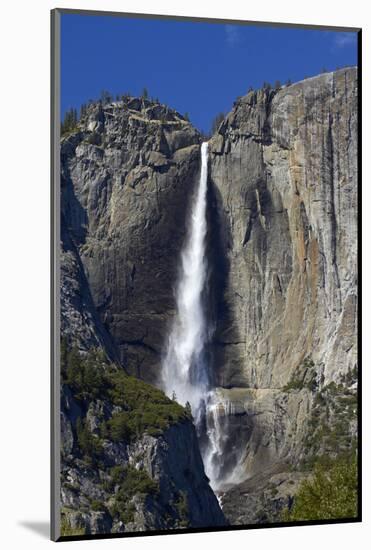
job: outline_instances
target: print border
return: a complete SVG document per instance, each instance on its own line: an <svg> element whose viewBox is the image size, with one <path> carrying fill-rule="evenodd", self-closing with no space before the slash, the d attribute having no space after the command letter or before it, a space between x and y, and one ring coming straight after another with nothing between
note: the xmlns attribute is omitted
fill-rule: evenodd
<svg viewBox="0 0 371 550"><path fill-rule="evenodd" d="M362 190L362 29L357 27L341 27L321 25L255 21L137 13L129 13L109 11L57 8L51 10L51 185L51 341L51 501L50 528L51 540L58 542L81 540L87 540L180 534L191 533L246 530L315 525L354 523L362 521L362 350L361 344L362 322L362 251L362 212L361 208ZM59 252L60 242L60 157L59 152L60 130L60 27L62 14L77 14L89 16L109 16L131 18L184 21L250 26L320 30L326 30L330 32L357 32L358 103L357 107L358 131L357 153L358 189L357 209L358 219L357 243L358 293L358 321L357 326L358 356L358 511L358 517L323 520L284 522L261 524L234 525L221 527L189 528L174 530L159 530L139 532L64 536L60 535L60 272Z"/></svg>

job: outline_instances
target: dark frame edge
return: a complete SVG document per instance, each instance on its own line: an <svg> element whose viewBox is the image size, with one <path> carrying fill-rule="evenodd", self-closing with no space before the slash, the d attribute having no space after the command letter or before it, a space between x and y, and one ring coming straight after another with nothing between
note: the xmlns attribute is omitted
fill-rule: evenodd
<svg viewBox="0 0 371 550"><path fill-rule="evenodd" d="M308 23L304 24L266 21L258 21L235 19L211 18L196 16L188 16L180 15L144 13L91 10L87 9L61 8L55 8L61 14L71 14L93 16L104 16L149 19L157 19L176 20L194 22L214 23L221 24L225 23L228 24L242 25L279 27L300 28L316 30L321 30L343 32L357 32L361 29L358 27L351 27L335 26L321 25Z"/></svg>
<svg viewBox="0 0 371 550"><path fill-rule="evenodd" d="M358 352L358 385L357 389L358 405L357 427L358 445L357 467L358 475L358 513L359 521L362 521L362 509L363 505L362 500L362 478L363 480L362 471L362 372L363 368L362 359L362 28L357 31L357 65L358 69L357 73L358 83L357 122L358 135L357 150L358 197L357 206L358 221L357 234L357 245L358 297L357 301L358 315L357 338Z"/></svg>
<svg viewBox="0 0 371 550"><path fill-rule="evenodd" d="M220 527L191 528L172 530L164 530L142 531L116 533L81 535L77 535L61 536L57 542L63 542L89 540L93 540L125 538L142 537L165 536L188 534L226 532L243 531L267 529L288 528L301 526L302 527L307 527L357 523L362 521L359 515L353 518L347 518L323 520L314 520L296 521L285 523L283 522L260 524L232 525Z"/></svg>
<svg viewBox="0 0 371 550"><path fill-rule="evenodd" d="M51 271L50 287L51 297L51 340L50 344L51 356L50 373L51 385L50 389L51 397L51 404L50 445L51 449L50 484L50 538L54 541L60 540L60 411L60 364L59 360L60 350L59 335L60 331L59 310L60 277L59 272L60 213L60 157L59 152L60 128L60 9L55 9L50 12L51 16L50 29L50 72L51 76L50 85L51 90L50 113L50 137L51 181L50 193L51 201L50 205L51 233L50 237Z"/></svg>

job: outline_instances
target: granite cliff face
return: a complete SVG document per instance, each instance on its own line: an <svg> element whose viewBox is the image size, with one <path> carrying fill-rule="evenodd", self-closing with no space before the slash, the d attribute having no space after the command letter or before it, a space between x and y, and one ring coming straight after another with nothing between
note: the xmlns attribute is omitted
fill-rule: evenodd
<svg viewBox="0 0 371 550"><path fill-rule="evenodd" d="M251 475L281 460L297 461L303 453L302 444L315 393L306 387L302 365L311 357L317 387L323 387L353 369L357 362L356 335L357 303L357 71L353 68L325 74L278 90L261 90L240 98L211 140L211 182L214 189L213 217L219 222L219 248L224 258L224 274L221 282L220 309L225 315L218 315L215 347L216 385L227 388L232 404L237 393L238 404L242 403L250 425L247 447L242 455L246 469ZM302 369L301 391L281 391Z"/></svg>
<svg viewBox="0 0 371 550"><path fill-rule="evenodd" d="M125 389L114 398L101 379L98 398L94 398L94 388L85 376L82 392L76 391L76 386L68 380L63 384L61 406L62 450L61 459L61 522L63 535L130 532L135 531L178 529L194 527L223 526L226 521L205 475L194 426L190 418L157 390L148 390L148 385L137 381L134 386L135 398L140 400L142 394L149 391L148 399L162 400L162 409L154 408L151 422L148 422L150 411L144 414L141 406L136 407L123 397L133 391L133 381L119 369L111 373L113 384ZM160 428L159 418L164 408L169 408L168 421ZM95 357L93 365L97 372L110 367L100 364ZM134 432L129 431L134 422L136 427ZM142 426L140 422L147 422L147 426Z"/></svg>
<svg viewBox="0 0 371 550"><path fill-rule="evenodd" d="M234 524L277 520L281 508L292 500L292 492L305 474L291 470L317 453L333 452L331 445L318 435L319 418L329 434L339 425L339 399L346 392L341 445L347 449L356 436L357 292L357 72L354 67L319 76L276 90L263 88L238 99L209 142L210 158L208 192L208 313L215 330L210 350L218 423L224 434L224 472L226 481L222 502L227 515ZM62 331L70 345L75 344L83 355L94 346L102 349L108 358L129 373L154 385L158 384L164 348L175 309L174 288L178 273L179 253L185 237L189 204L200 168L200 134L180 114L159 103L128 97L119 102L89 105L77 127L62 139ZM146 436L138 443L144 453L162 457L158 467L142 460L150 477L156 469L183 486L175 467L183 451L177 448L180 439L169 432L156 441ZM195 456L198 451L191 427L179 430ZM159 508L144 525L162 529L159 518L164 510ZM193 460L194 476L200 480L205 476L198 458ZM272 483L279 487L278 496L267 505ZM328 400L328 416L323 419L319 403ZM137 450L125 449L122 460L128 462ZM216 510L210 521L223 521ZM71 440L71 432L65 424L66 441ZM268 511L264 519L259 511L262 507ZM200 482L206 495L210 487ZM160 453L167 446L168 459Z"/></svg>
<svg viewBox="0 0 371 550"><path fill-rule="evenodd" d="M114 353L129 372L150 382L157 380L168 319L174 308L173 284L177 273L178 252L185 234L185 220L188 201L199 166L199 133L178 113L162 105L136 98L129 98L125 101L107 105L95 104L91 105L76 131L62 141L62 215L66 230L77 248L93 301L101 323L114 341Z"/></svg>
<svg viewBox="0 0 371 550"><path fill-rule="evenodd" d="M357 233L357 88L356 69L325 74L277 91L265 90L250 93L238 101L211 141L211 179L216 188L228 271L224 298L230 311L229 319L218 324L218 343L223 346L225 357L220 360L220 380L222 385L267 388L281 387L287 382L295 368L310 354L316 362L323 362L325 380L330 381L354 366L356 359L355 346Z"/></svg>
<svg viewBox="0 0 371 550"><path fill-rule="evenodd" d="M163 394L149 395L144 403L139 400L150 390L141 382L131 402L114 402L107 373L113 367L125 393L134 384L128 373L152 382L157 379L167 320L174 306L171 283L176 279L177 252L184 236L187 202L198 170L199 134L182 116L164 106L141 99L128 98L117 104L91 104L78 126L61 142L61 204L61 329L63 338L61 416L62 456L61 487L62 535L137 531L226 525L226 521L205 474L194 427L190 417L183 417ZM165 412L163 425L158 421Z"/></svg>

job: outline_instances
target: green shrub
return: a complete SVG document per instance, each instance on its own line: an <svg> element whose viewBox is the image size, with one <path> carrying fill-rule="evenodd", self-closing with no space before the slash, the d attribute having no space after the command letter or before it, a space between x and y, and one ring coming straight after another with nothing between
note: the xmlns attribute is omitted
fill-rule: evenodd
<svg viewBox="0 0 371 550"><path fill-rule="evenodd" d="M122 509L120 509L118 515L120 519L124 524L125 525L134 521L135 517L134 515L135 513L135 507L133 503L129 503Z"/></svg>
<svg viewBox="0 0 371 550"><path fill-rule="evenodd" d="M308 423L307 432L303 442L304 454L301 461L300 469L311 470L319 457L326 455L332 457L351 452L356 446L357 438L353 431L357 416L357 393L353 386L356 374L354 369L340 378L340 383L331 382L325 386L316 394Z"/></svg>
<svg viewBox="0 0 371 550"><path fill-rule="evenodd" d="M114 465L110 470L110 476L112 480L113 485L121 483L125 476L126 466L120 465Z"/></svg>
<svg viewBox="0 0 371 550"><path fill-rule="evenodd" d="M178 499L175 504L175 507L178 513L179 519L180 520L179 525L182 527L187 527L189 524L189 509L187 497L186 493L180 490L179 494Z"/></svg>
<svg viewBox="0 0 371 550"><path fill-rule="evenodd" d="M68 350L65 341L61 341L61 373L62 381L71 387L76 398L80 400L91 400L102 395L107 384L104 374L108 364L102 351L94 349L84 356L78 350L75 346Z"/></svg>
<svg viewBox="0 0 371 550"><path fill-rule="evenodd" d="M119 490L117 494L122 501L129 500L135 495L140 494L145 495L158 493L159 489L158 484L150 478L145 470L139 470L129 465L116 465L110 469L110 476L112 481L111 485L112 489L115 485L119 485Z"/></svg>
<svg viewBox="0 0 371 550"><path fill-rule="evenodd" d="M288 392L292 390L297 390L308 389L312 392L316 391L318 385L317 378L317 374L315 365L313 361L310 357L307 357L299 367L293 373L290 380L282 389L284 392Z"/></svg>
<svg viewBox="0 0 371 550"><path fill-rule="evenodd" d="M129 499L136 495L141 494L145 496L158 493L159 489L158 484L150 478L145 470L139 470L131 466L128 466L123 469L123 476L120 484L120 488L118 494L119 498L125 499Z"/></svg>
<svg viewBox="0 0 371 550"><path fill-rule="evenodd" d="M106 423L108 430L108 434L110 437L113 441L129 440L133 437L133 432L129 424L130 420L130 413L126 412L120 412L113 415L111 419Z"/></svg>
<svg viewBox="0 0 371 550"><path fill-rule="evenodd" d="M66 111L63 119L61 122L61 137L66 136L78 130L77 129L78 119L77 110L73 108L72 108L67 111Z"/></svg>
<svg viewBox="0 0 371 550"><path fill-rule="evenodd" d="M134 377L127 375L124 370L108 363L103 353L98 350L91 350L87 355L82 355L75 346L70 351L64 342L61 348L61 367L62 381L70 387L75 398L84 402L86 407L95 399L105 400L122 409L101 425L100 437L111 439L115 441L131 441L145 433L156 436L160 434L172 424L192 419L191 407L184 408L175 401L171 400L160 390ZM83 450L94 445L97 438L86 434L81 423L79 427L80 437L79 446Z"/></svg>
<svg viewBox="0 0 371 550"><path fill-rule="evenodd" d="M77 419L76 426L77 440L81 453L88 461L95 460L101 455L102 449L102 443L99 438L93 435L86 424L86 420L82 420L80 417Z"/></svg>
<svg viewBox="0 0 371 550"><path fill-rule="evenodd" d="M300 390L304 388L303 381L295 376L296 375L293 375L289 382L282 388L282 391L287 392L291 391L292 390Z"/></svg>
<svg viewBox="0 0 371 550"><path fill-rule="evenodd" d="M291 510L285 510L282 517L282 521L328 520L326 519L353 518L357 516L358 481L357 470L357 461L355 453L353 455L332 460L328 460L317 464L314 471L314 475L312 480L304 481L300 487L298 492L294 498L294 503Z"/></svg>
<svg viewBox="0 0 371 550"><path fill-rule="evenodd" d="M184 421L191 418L191 413L174 401L170 399L160 390L138 379L127 375L123 370L107 372L106 379L109 385L108 396L113 404L121 407L125 410L114 415L107 423L107 427L111 436L115 440L126 439L130 440L141 436L144 432L153 435L159 435L172 424Z"/></svg>
<svg viewBox="0 0 371 550"><path fill-rule="evenodd" d="M135 508L131 500L135 496L139 495L146 499L149 495L156 496L159 492L159 487L157 483L149 477L146 471L137 469L131 466L116 466L111 469L110 474L112 478L112 490L115 485L119 485L119 488L115 495L115 502L111 505L110 510L112 515L120 518L125 524L133 521L134 517Z"/></svg>
<svg viewBox="0 0 371 550"><path fill-rule="evenodd" d="M106 511L107 509L106 505L102 502L97 500L92 500L90 504L90 509L93 511Z"/></svg>
<svg viewBox="0 0 371 550"><path fill-rule="evenodd" d="M61 536L71 536L84 535L85 533L85 528L84 526L80 526L75 528L71 527L71 525L65 513L62 510L61 517Z"/></svg>

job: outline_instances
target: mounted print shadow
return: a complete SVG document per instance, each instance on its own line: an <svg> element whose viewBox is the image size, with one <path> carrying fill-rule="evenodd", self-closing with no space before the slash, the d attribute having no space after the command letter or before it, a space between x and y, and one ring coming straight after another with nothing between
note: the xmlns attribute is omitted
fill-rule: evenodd
<svg viewBox="0 0 371 550"><path fill-rule="evenodd" d="M360 520L357 345L358 198L359 30L63 10L52 11L53 47L53 211L54 229L53 344L52 539L59 540L248 528Z"/></svg>

